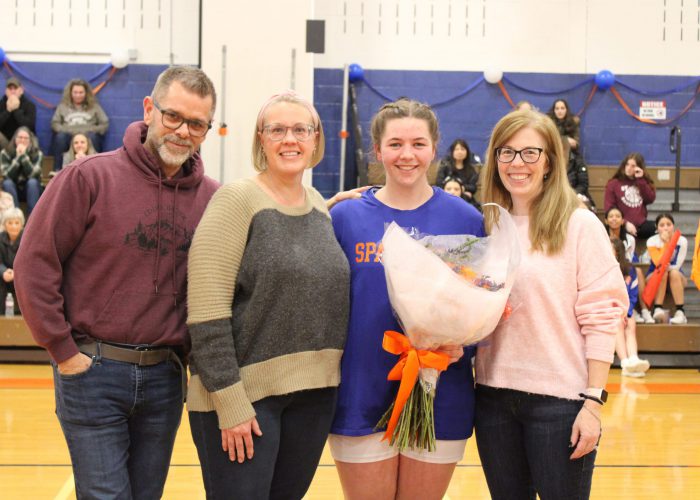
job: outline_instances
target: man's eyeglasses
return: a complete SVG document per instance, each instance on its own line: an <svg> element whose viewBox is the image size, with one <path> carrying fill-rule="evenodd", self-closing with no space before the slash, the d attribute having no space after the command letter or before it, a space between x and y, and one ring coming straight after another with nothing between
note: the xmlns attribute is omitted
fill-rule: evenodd
<svg viewBox="0 0 700 500"><path fill-rule="evenodd" d="M524 163L536 163L544 150L541 148L531 147L520 150L516 150L508 147L502 147L500 148L496 148L495 152L498 160L503 163L510 163L514 161L517 155L519 155Z"/></svg>
<svg viewBox="0 0 700 500"><path fill-rule="evenodd" d="M154 106L161 114L163 126L172 130L176 130L181 127L183 123L187 123L188 129L191 136L198 137L204 137L212 126L211 121L209 123L194 119L186 119L176 112L161 108L155 100L153 102Z"/></svg>
<svg viewBox="0 0 700 500"><path fill-rule="evenodd" d="M315 131L315 127L313 125L302 123L298 123L291 126L287 126L274 123L264 126L262 130L266 133L269 139L276 142L283 140L287 133L287 131L291 129L294 137L301 142L309 140Z"/></svg>

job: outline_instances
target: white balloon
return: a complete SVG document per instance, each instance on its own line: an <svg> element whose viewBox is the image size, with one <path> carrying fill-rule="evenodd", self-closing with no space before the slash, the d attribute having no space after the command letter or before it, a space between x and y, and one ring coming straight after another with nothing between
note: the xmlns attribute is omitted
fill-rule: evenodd
<svg viewBox="0 0 700 500"><path fill-rule="evenodd" d="M111 54L111 63L114 67L119 69L123 68L127 66L129 62L129 54L127 49L115 49Z"/></svg>
<svg viewBox="0 0 700 500"><path fill-rule="evenodd" d="M496 84L501 81L503 75L502 71L495 69L491 68L484 71L484 77L487 82L491 84Z"/></svg>

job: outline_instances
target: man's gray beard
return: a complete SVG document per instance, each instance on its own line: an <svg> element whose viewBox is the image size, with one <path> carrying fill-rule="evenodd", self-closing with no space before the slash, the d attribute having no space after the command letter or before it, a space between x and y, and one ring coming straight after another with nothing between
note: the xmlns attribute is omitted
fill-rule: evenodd
<svg viewBox="0 0 700 500"><path fill-rule="evenodd" d="M194 153L194 148L189 143L190 151L182 154L175 154L168 150L165 140L168 139L176 141L181 140L172 133L162 137L155 137L150 127L147 133L146 143L150 144L151 148L154 148L163 163L167 165L175 166L179 166L185 163Z"/></svg>

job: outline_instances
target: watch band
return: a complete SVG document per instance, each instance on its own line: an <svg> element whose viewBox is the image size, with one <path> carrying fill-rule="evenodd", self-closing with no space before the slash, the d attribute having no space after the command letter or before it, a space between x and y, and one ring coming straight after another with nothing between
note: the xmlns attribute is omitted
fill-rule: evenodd
<svg viewBox="0 0 700 500"><path fill-rule="evenodd" d="M604 403L607 402L608 396L607 391L603 388L590 388L590 387L586 389L585 394L586 395L597 399Z"/></svg>

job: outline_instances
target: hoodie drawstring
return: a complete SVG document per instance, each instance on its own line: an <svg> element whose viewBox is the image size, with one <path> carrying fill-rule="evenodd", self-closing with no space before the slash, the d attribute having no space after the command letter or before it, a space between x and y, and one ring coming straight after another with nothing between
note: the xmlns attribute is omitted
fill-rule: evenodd
<svg viewBox="0 0 700 500"><path fill-rule="evenodd" d="M176 226L177 194L178 196L179 182L175 186L173 200L171 229L172 231L171 245L172 257L172 282L174 306L177 307L177 297L176 274L176 252L177 248L176 239Z"/></svg>
<svg viewBox="0 0 700 500"><path fill-rule="evenodd" d="M158 175L159 177L158 188L156 222L156 238L157 242L153 280L155 294L158 295L158 283L157 283L159 272L160 255L161 233L161 222L160 217L162 197L162 175L159 169Z"/></svg>

